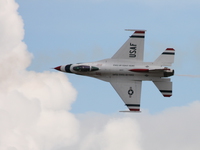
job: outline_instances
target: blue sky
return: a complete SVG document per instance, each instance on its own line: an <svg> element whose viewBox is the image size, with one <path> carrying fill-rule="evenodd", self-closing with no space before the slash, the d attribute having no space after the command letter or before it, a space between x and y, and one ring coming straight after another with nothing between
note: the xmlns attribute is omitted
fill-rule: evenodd
<svg viewBox="0 0 200 150"><path fill-rule="evenodd" d="M60 65L79 62L89 62L111 57L129 37L132 33L123 30L128 28L139 29L146 29L145 50L145 61L154 61L166 47L173 47L176 51L175 62L173 66L176 74L187 74L196 75L200 74L199 67L200 43L199 45L200 35L199 27L200 23L199 18L200 10L198 1L169 1L165 2L159 1L145 1L129 0L125 1L99 0L94 1L90 0L77 1L65 0L45 0L41 1L37 0L15 0L19 5L18 13L22 16L24 22L25 36L24 40L28 47L28 51L32 53L34 57L31 64L27 69L39 72L47 71L56 72L50 68ZM72 104L71 112L76 114L88 112L98 112L107 114L111 114L126 109L122 101L110 84L96 79L67 74L66 75L73 86L74 86L78 93L76 101ZM143 82L141 105L142 110L148 111L151 113L159 113L166 109L177 106L183 106L188 104L195 100L199 100L200 95L198 90L200 78L195 78L176 76L172 77L174 91L172 98L163 98L154 85L150 82Z"/></svg>

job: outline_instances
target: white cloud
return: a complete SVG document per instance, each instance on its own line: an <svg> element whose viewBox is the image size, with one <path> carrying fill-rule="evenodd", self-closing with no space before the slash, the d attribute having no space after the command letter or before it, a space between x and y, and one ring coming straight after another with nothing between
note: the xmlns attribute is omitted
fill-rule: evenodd
<svg viewBox="0 0 200 150"><path fill-rule="evenodd" d="M103 129L99 130L94 129L87 134L84 139L81 143L80 148L84 150L91 150L95 149L100 150L111 150L122 149L126 150L130 149L141 150L139 142L140 138L140 130L138 126L138 124L135 120L128 117L122 117L124 118L117 117L115 118L109 118L108 122L103 126Z"/></svg>
<svg viewBox="0 0 200 150"><path fill-rule="evenodd" d="M13 0L2 0L0 3L0 67L1 65L0 81L0 150L6 150L10 149L17 150L25 150L32 149L36 150L45 149L56 149L68 146L77 141L79 129L79 124L74 115L69 112L71 103L76 99L76 92L64 75L65 74L48 72L38 73L31 71L26 71L26 69L30 64L32 55L27 50L26 43L22 42L24 35L23 24L23 20L18 14L17 10L18 6Z"/></svg>
<svg viewBox="0 0 200 150"><path fill-rule="evenodd" d="M161 149L161 148L165 150L169 149L173 150L177 149L181 149L185 150L189 149L193 149L197 150L198 149L200 145L198 141L200 140L200 135L199 137L200 130L198 127L200 124L198 117L197 113L198 115L200 112L200 102L196 101L187 106L177 107L171 108L161 113L156 115L152 115L146 114L147 115L142 115L142 118L138 118L136 119L140 122L140 126L142 133L142 141L143 149L151 149L149 150L157 149Z"/></svg>
<svg viewBox="0 0 200 150"><path fill-rule="evenodd" d="M134 113L126 114L108 115L92 114L94 115L88 114L82 115L78 118L81 120L80 125L81 125L80 129L81 133L80 134L82 138L79 141L81 147L74 147L74 149L90 149L104 150L111 149L122 149L129 150L133 149L138 150L151 150L160 149L169 150L167 149L174 150L181 149L186 150L190 149L197 150L199 149L200 132L199 125L200 127L200 122L198 114L200 114L200 101L195 101L187 106L177 107L171 108L166 110L159 114L151 115L144 110L141 114L132 114Z"/></svg>
<svg viewBox="0 0 200 150"><path fill-rule="evenodd" d="M0 80L0 150L57 150L72 149L91 150L95 149L103 150L122 149L127 150L131 149L138 150L142 150L168 149L173 150L178 149L187 150L189 149L198 150L200 146L199 142L200 138L200 123L198 115L200 112L200 102L196 101L187 106L171 108L156 115L151 115L144 111L140 114L125 114L105 115L94 113L84 114L77 116L69 112L72 103L76 98L76 92L69 82L65 75L61 73L54 73L48 72L38 73L31 71L26 71L26 67L30 64L32 55L27 50L26 44L22 42L24 36L23 21L17 12L18 5L12 0L0 0L0 63L1 67Z"/></svg>

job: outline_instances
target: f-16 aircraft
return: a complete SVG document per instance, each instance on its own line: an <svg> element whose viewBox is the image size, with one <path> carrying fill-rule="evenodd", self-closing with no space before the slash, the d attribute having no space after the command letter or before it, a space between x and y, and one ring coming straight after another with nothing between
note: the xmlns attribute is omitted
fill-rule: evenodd
<svg viewBox="0 0 200 150"><path fill-rule="evenodd" d="M152 81L164 97L168 97L172 96L172 83L169 77L174 75L174 70L165 66L170 66L174 61L175 50L172 48L168 48L153 62L143 62L144 45L145 31L147 30L139 30L127 29L127 31L134 31L134 32L119 50L109 59L105 59L98 61L94 62L84 63L71 64L59 66L54 68L59 71L92 77L105 81L110 82L110 83L124 102L128 108L128 112L140 112L141 89L142 85L142 81ZM127 112L126 110L122 112Z"/></svg>

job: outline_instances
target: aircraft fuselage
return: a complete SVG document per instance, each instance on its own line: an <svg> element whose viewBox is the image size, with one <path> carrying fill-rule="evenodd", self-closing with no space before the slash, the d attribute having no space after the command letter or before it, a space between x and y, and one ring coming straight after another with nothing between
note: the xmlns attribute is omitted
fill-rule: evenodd
<svg viewBox="0 0 200 150"><path fill-rule="evenodd" d="M159 79L160 78L172 76L174 74L174 70L164 67L157 66L152 62L135 62L133 63L129 61L125 60L104 59L104 60L94 62L86 63L82 63L65 65L57 67L57 70L69 73L73 73L78 75L82 75L86 76L93 77L109 82L110 82L111 79L116 77L120 78L121 77L130 79L135 80L142 80L146 81L151 80L158 81Z"/></svg>

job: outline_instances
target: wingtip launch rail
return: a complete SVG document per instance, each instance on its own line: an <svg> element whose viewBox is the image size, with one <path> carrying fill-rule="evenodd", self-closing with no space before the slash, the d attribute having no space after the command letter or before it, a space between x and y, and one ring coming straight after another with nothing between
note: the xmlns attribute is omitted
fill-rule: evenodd
<svg viewBox="0 0 200 150"><path fill-rule="evenodd" d="M125 31L134 31L138 32L139 31L146 32L148 30L138 29L125 29Z"/></svg>

